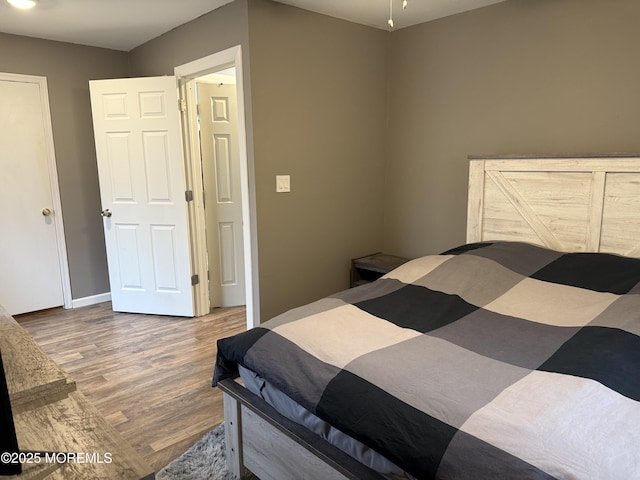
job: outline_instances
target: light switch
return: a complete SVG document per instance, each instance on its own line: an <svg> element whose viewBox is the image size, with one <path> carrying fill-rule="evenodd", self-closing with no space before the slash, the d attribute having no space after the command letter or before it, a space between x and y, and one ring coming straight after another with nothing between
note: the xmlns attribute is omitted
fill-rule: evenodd
<svg viewBox="0 0 640 480"><path fill-rule="evenodd" d="M276 192L290 192L290 175L276 175Z"/></svg>

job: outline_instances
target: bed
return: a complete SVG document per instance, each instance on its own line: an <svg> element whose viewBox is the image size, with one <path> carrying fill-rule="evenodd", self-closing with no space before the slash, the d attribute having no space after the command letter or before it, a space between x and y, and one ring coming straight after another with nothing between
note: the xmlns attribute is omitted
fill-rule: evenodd
<svg viewBox="0 0 640 480"><path fill-rule="evenodd" d="M442 253L412 260L373 283L352 289L288 312L242 334L219 341L214 383L224 390L228 464L239 479L251 471L262 480L349 478L485 479L640 478L640 258L640 167L640 157L585 157L542 158L508 157L470 159L467 243Z"/></svg>

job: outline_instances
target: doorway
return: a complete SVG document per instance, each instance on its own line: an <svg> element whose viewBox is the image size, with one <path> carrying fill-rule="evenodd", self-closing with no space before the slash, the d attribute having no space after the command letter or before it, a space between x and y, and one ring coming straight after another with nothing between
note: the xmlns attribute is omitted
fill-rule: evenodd
<svg viewBox="0 0 640 480"><path fill-rule="evenodd" d="M0 242L0 303L12 315L59 306L70 308L72 302L57 176L46 77L0 73L0 102L3 106L3 114L0 120L0 165L2 169L2 187L0 191L0 213L5 222Z"/></svg>
<svg viewBox="0 0 640 480"><path fill-rule="evenodd" d="M244 302L246 306L247 328L251 328L259 324L259 312L255 204L255 197L248 192L255 190L250 184L245 113L241 47L237 46L175 68L183 105L183 134L185 154L185 167L188 191L192 192L193 200L188 206L192 260L192 272L207 272L210 264L221 266L222 260L216 260L215 248L207 248L207 239L216 236L229 244L233 238L241 247L234 247L234 252L241 252L243 263L240 268L245 279L226 277L234 283L244 283ZM240 223L233 230L225 222L221 233L219 225L208 225L205 213L206 208L220 192L205 192L201 154L200 130L197 111L198 95L197 80L213 73L224 71L229 74L231 68L235 74L235 89L237 96L238 161L234 163L236 172L235 177L239 179L240 213ZM210 288L205 273L204 279L195 285L194 294L197 315L207 314L212 306L216 306L218 297ZM214 171L215 182L226 177ZM230 256L225 259L230 264ZM224 132L219 135L224 138ZM224 145L224 141L217 146Z"/></svg>
<svg viewBox="0 0 640 480"><path fill-rule="evenodd" d="M195 79L200 148L200 157L203 181L208 273L210 308L245 305L246 298L244 270L244 251L242 237L242 211L237 108L236 73L235 66Z"/></svg>

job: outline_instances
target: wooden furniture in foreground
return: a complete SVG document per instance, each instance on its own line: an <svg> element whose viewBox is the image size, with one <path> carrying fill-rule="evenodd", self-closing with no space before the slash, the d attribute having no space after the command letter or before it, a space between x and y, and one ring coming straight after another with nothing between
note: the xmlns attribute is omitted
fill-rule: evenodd
<svg viewBox="0 0 640 480"><path fill-rule="evenodd" d="M407 262L409 259L382 253L377 253L351 260L350 279L350 286L351 288L371 282L381 277L385 274L394 269Z"/></svg>
<svg viewBox="0 0 640 480"><path fill-rule="evenodd" d="M76 390L75 382L54 362L47 355L35 342L31 336L0 306L0 349L3 353L7 380L14 415L38 405L50 403L54 400L64 398L71 392Z"/></svg>
<svg viewBox="0 0 640 480"><path fill-rule="evenodd" d="M563 251L612 252L636 257L640 256L640 156L592 156L536 158L510 155L506 157L470 157L467 239L468 243L495 240L523 241ZM227 444L227 466L239 478L243 478L247 468L259 468L262 480L297 480L301 478L361 478L349 468L345 470L333 447L319 437L307 442L299 442L282 419L268 404L239 385L230 381L223 381L220 386L224 393L226 438L234 439ZM280 452L295 444L307 454L296 454L295 472L282 466L291 459ZM260 431L270 425L267 439ZM320 444L324 444L322 456L316 453ZM265 438L262 442L253 442L253 438ZM272 450L274 445L281 445L276 452ZM314 476L317 471L323 472L321 477ZM255 416L262 420L256 423Z"/></svg>
<svg viewBox="0 0 640 480"><path fill-rule="evenodd" d="M80 479L108 480L113 479L130 480L155 478L154 472L135 451L106 421L100 413L75 387L75 382L51 360L24 329L0 306L0 347L2 351L20 451L40 452L26 455L27 462L23 462L23 474L14 478L63 480Z"/></svg>

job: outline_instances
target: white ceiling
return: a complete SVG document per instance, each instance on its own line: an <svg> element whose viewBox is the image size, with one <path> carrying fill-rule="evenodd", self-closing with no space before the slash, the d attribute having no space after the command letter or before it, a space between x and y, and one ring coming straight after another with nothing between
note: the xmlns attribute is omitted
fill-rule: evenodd
<svg viewBox="0 0 640 480"><path fill-rule="evenodd" d="M8 5L4 0L0 0L0 32L128 51L172 29L235 0L41 0L38 6L30 11L19 11ZM389 0L275 0L281 3L386 30L389 14ZM394 24L397 29L500 2L506 0L408 0L408 8L402 11L402 0L392 0Z"/></svg>
<svg viewBox="0 0 640 480"><path fill-rule="evenodd" d="M387 23L390 11L390 0L275 0L282 3L350 21L386 30L389 29ZM506 0L407 0L408 4L406 10L402 10L402 0L392 0L394 28L395 30L485 6L501 2Z"/></svg>

